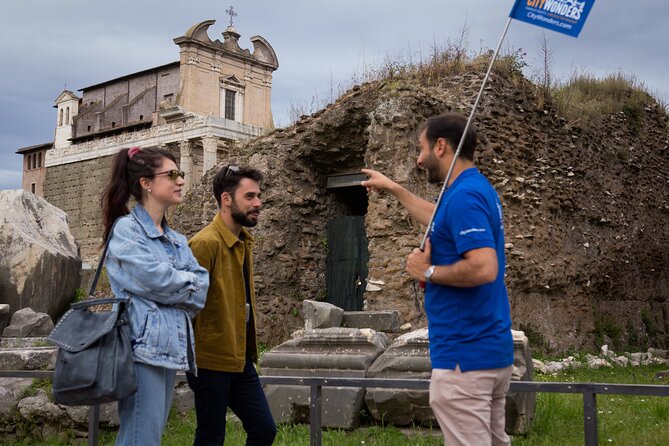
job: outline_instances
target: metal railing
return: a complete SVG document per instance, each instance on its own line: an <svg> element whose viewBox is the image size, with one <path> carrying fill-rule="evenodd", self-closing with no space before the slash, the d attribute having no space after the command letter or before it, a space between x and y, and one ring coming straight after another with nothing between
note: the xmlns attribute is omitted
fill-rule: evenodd
<svg viewBox="0 0 669 446"><path fill-rule="evenodd" d="M598 442L597 404L596 395L605 394L648 396L669 396L669 386L661 385L582 383L511 381L509 392L518 392L581 393L583 397L584 417L584 445L589 446L596 446ZM260 376L261 384L310 386L310 446L320 446L322 442L322 387L355 387L378 388L415 389L429 390L429 380L370 378L336 378L280 376ZM99 406L90 406L89 413L88 445L97 446L99 437ZM53 371L0 371L0 377L25 378L51 378ZM186 381L185 374L177 373L177 381Z"/></svg>

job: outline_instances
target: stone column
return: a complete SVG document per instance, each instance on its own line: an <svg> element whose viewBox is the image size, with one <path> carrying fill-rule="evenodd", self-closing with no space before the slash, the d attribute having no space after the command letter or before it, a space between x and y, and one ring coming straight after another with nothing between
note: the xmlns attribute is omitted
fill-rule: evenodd
<svg viewBox="0 0 669 446"><path fill-rule="evenodd" d="M193 176L194 174L192 152L192 144L190 140L184 140L179 142L180 154L180 166L181 170L186 174L184 179L185 183L182 188L182 195L185 195L190 189L192 185L194 180Z"/></svg>
<svg viewBox="0 0 669 446"><path fill-rule="evenodd" d="M203 151L203 175L217 164L218 138L211 136L202 137Z"/></svg>

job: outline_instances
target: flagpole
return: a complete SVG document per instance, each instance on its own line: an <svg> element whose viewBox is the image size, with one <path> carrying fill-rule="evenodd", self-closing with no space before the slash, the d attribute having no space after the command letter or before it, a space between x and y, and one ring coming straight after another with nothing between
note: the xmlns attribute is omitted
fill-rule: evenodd
<svg viewBox="0 0 669 446"><path fill-rule="evenodd" d="M512 20L510 15L491 60L481 86L467 121L452 162L447 173L445 180L439 195L433 212L422 240L420 247L421 251L423 251L438 209L449 183L457 160L462 148L467 132L470 127L474 115L476 110L495 61L497 57Z"/></svg>

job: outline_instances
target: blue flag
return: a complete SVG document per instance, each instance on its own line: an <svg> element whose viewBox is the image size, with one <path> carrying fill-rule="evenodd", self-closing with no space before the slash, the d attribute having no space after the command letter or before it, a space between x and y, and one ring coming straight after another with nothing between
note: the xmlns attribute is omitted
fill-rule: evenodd
<svg viewBox="0 0 669 446"><path fill-rule="evenodd" d="M516 0L510 15L511 18L522 21L575 37L577 38L593 5L596 0Z"/></svg>

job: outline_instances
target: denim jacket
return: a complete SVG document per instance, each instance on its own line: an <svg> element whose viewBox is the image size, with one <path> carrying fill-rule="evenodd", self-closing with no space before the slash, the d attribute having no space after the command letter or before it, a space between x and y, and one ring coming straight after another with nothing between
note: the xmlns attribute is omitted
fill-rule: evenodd
<svg viewBox="0 0 669 446"><path fill-rule="evenodd" d="M144 208L138 204L133 208L132 212L118 220L110 237L106 264L109 281L114 295L118 297L127 297L131 300L128 308L131 330L131 339L135 361L170 369L195 371L194 341L191 319L204 307L209 281L208 272L198 264L187 244L186 238L163 223L164 234L160 233Z"/></svg>

